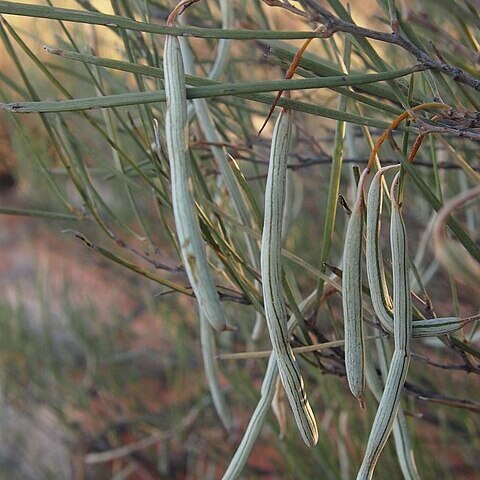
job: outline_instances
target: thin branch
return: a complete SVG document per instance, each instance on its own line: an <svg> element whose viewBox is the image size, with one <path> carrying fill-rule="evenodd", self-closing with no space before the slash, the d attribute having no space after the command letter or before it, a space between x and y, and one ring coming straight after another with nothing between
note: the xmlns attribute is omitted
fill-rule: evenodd
<svg viewBox="0 0 480 480"><path fill-rule="evenodd" d="M318 21L324 24L328 33L332 35L338 32L348 33L399 46L411 54L426 67L443 73L451 77L454 81L465 84L480 92L480 80L471 75L460 68L451 65L444 61L436 60L432 58L424 51L411 42L403 33L399 32L388 33L358 26L356 24L345 21L337 17L321 6L314 0L304 0L316 14L310 18L314 21ZM323 32L323 36L326 36L326 32Z"/></svg>
<svg viewBox="0 0 480 480"><path fill-rule="evenodd" d="M417 386L407 382L405 385L405 390L419 400L446 405L457 408L460 408L476 412L480 412L480 403L465 399L461 399L444 396L436 392L425 390Z"/></svg>
<svg viewBox="0 0 480 480"><path fill-rule="evenodd" d="M475 132L471 130L466 129L443 126L437 126L427 125L423 129L422 133L428 134L431 133L437 133L451 135L455 137L462 138L467 138L474 141L480 141L480 132Z"/></svg>
<svg viewBox="0 0 480 480"><path fill-rule="evenodd" d="M431 366L442 369L447 370L453 370L464 371L468 373L472 372L470 365L464 364L453 365L449 364L444 364L433 361L426 357L420 354L412 353L412 358L419 360ZM480 369L476 370L475 369L475 373L480 373Z"/></svg>
<svg viewBox="0 0 480 480"><path fill-rule="evenodd" d="M302 157L296 153L291 155L301 160L297 163L288 163L287 168L293 171L296 171L318 165L331 165L331 157L316 158L308 157ZM443 162L436 165L428 162L416 160L415 165L420 167L429 168L438 168L444 170L459 170L463 168L462 166L452 162ZM343 164L364 165L368 162L368 158L350 158L343 160ZM237 160L268 166L268 161L253 158L249 158L238 156ZM382 159L382 164L383 166L398 164L398 160L392 159ZM259 174L257 175L247 176L246 179L250 181L261 179L266 177L266 174ZM220 174L219 170L214 169L208 171L209 174L216 175ZM480 172L480 167L470 167L475 171Z"/></svg>
<svg viewBox="0 0 480 480"><path fill-rule="evenodd" d="M136 452L153 446L159 442L177 436L183 431L189 429L194 424L204 407L204 405L200 405L191 409L179 424L170 430L152 435L135 442L123 446L100 452L93 452L86 454L84 460L86 464L95 464L108 462L129 456Z"/></svg>
<svg viewBox="0 0 480 480"><path fill-rule="evenodd" d="M232 353L218 354L216 357L221 360L243 360L255 358L263 358L267 357L271 354L271 350L266 350L264 351L240 352L236 353ZM305 346L297 347L292 349L294 353L298 354L302 353L317 352L323 350L344 345L344 340L338 340L334 341L324 342ZM365 339L370 340L380 338L383 336L372 336Z"/></svg>
<svg viewBox="0 0 480 480"><path fill-rule="evenodd" d="M271 7L277 7L282 8L290 12L300 16L304 18L308 18L308 15L303 11L290 4L288 1L274 0L262 0L265 4Z"/></svg>
<svg viewBox="0 0 480 480"><path fill-rule="evenodd" d="M439 26L434 24L426 13L422 13L418 14L410 10L407 17L407 21L415 23L433 32L438 34L440 39L447 42L452 47L454 52L457 52L466 57L472 62L477 64L480 63L480 54L471 50L464 45L457 39L450 34L444 29Z"/></svg>
<svg viewBox="0 0 480 480"><path fill-rule="evenodd" d="M217 285L217 292L219 296L220 301L227 301L244 305L251 305L251 303L246 296L240 293L226 287ZM153 296L157 298L163 297L169 295L178 293L177 291L172 289L168 289L158 293ZM185 286L184 288L191 291L191 296L193 296L193 292L190 286ZM228 293L221 290L226 290L230 292Z"/></svg>

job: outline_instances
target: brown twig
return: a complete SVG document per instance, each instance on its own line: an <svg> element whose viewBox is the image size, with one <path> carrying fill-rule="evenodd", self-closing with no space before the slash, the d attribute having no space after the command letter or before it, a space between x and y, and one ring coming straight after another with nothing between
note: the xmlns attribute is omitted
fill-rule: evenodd
<svg viewBox="0 0 480 480"><path fill-rule="evenodd" d="M404 388L408 393L418 399L423 401L442 404L457 408L460 408L476 412L480 412L480 403L465 399L461 399L445 396L433 391L428 391L413 384L407 382Z"/></svg>
<svg viewBox="0 0 480 480"><path fill-rule="evenodd" d="M415 45L410 39L400 32L387 33L359 26L353 23L343 20L329 12L326 8L322 7L316 0L303 0L315 13L311 16L311 20L321 22L325 25L327 30L333 34L339 32L349 33L355 35L399 46L408 52L427 68L439 71L451 77L454 81L465 84L480 92L480 80L476 78L459 67L455 67L443 61L433 59L423 50Z"/></svg>
<svg viewBox="0 0 480 480"><path fill-rule="evenodd" d="M397 116L390 124L389 128L385 129L384 131L377 141L371 153L367 166L368 169L372 169L376 157L383 143L388 139L392 132L394 130L405 120L409 118L415 118L415 112L419 111L423 111L433 109L452 110L452 108L448 105L436 102L428 102L416 106L409 110L404 111L401 115ZM418 149L420 145L418 145Z"/></svg>
<svg viewBox="0 0 480 480"><path fill-rule="evenodd" d="M480 133L471 130L452 127L442 126L434 126L426 124L423 130L423 134L436 133L445 134L460 138L466 138L475 141L480 141Z"/></svg>
<svg viewBox="0 0 480 480"><path fill-rule="evenodd" d="M262 0L265 4L271 7L277 7L282 8L290 12L300 16L304 18L308 18L308 15L303 11L290 4L288 1L274 0Z"/></svg>
<svg viewBox="0 0 480 480"><path fill-rule="evenodd" d="M444 29L434 24L426 13L422 13L418 14L410 10L406 20L424 27L432 32L437 33L440 39L447 42L452 47L454 52L458 52L467 58L473 63L480 64L480 54L469 49Z"/></svg>
<svg viewBox="0 0 480 480"><path fill-rule="evenodd" d="M298 159L299 163L290 163L286 166L289 170L294 171L305 169L317 165L331 165L332 160L331 156L323 156L319 158L315 157L303 157L298 154L292 154L291 156ZM432 163L419 160L415 160L415 165L426 168L438 168L444 170L458 170L463 168L462 166L452 162L440 162L437 166ZM269 165L267 160L249 157L238 156L236 160L265 166ZM363 158L347 158L343 159L343 164L364 165L368 162L368 158ZM382 159L382 166L398 164L398 160L394 159ZM266 174L260 174L258 175L248 176L246 180L256 180L261 178L265 178ZM216 175L221 173L215 169L213 170L209 170L209 173ZM476 172L480 172L480 167L470 166Z"/></svg>
<svg viewBox="0 0 480 480"><path fill-rule="evenodd" d="M412 353L412 358L419 360L431 366L442 369L447 370L453 370L464 371L468 373L472 371L470 366L466 364L450 365L452 364L444 364L433 361L427 357L420 354ZM475 373L480 373L480 369L475 369Z"/></svg>

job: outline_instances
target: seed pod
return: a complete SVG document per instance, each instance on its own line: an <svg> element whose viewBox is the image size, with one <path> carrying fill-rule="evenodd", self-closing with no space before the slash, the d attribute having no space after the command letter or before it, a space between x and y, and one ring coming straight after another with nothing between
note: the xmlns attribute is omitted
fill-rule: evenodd
<svg viewBox="0 0 480 480"><path fill-rule="evenodd" d="M226 430L229 431L231 427L231 413L224 394L219 382L219 375L218 362L215 356L216 354L214 334L211 325L201 312L200 315L200 324L201 340L202 354L205 374L215 409Z"/></svg>
<svg viewBox="0 0 480 480"><path fill-rule="evenodd" d="M362 271L361 267L362 251L364 207L363 185L365 178L369 171L364 169L359 182L356 202L352 210L346 233L342 281L342 296L345 340L345 359L347 379L351 392L359 401L362 408L365 388L365 362L363 324L362 289Z"/></svg>
<svg viewBox="0 0 480 480"><path fill-rule="evenodd" d="M232 41L231 39L220 39L218 44L214 62L208 76L209 79L214 80L218 79L224 71L230 57ZM234 0L219 0L222 19L222 29L233 29L234 11Z"/></svg>
<svg viewBox="0 0 480 480"><path fill-rule="evenodd" d="M403 476L405 480L420 480L420 478L416 464L409 434L408 428L401 404L398 410L397 417L394 423L392 432L394 438L395 448L398 460ZM366 354L366 375L367 385L379 404L381 399L383 388L383 384L377 373L371 353L367 349ZM376 338L375 343L382 377L386 380L388 373L388 364L386 348L387 344L386 339Z"/></svg>
<svg viewBox="0 0 480 480"><path fill-rule="evenodd" d="M480 264L473 258L468 253L461 245L457 244L454 240L447 237L445 230L445 225L449 215L454 211L467 203L480 196L480 185L458 195L447 202L438 213L437 217L435 221L433 234L435 253L441 264L451 272L461 277L463 281L473 286L479 284L480 278Z"/></svg>
<svg viewBox="0 0 480 480"><path fill-rule="evenodd" d="M250 419L246 430L240 444L236 450L234 456L221 480L235 480L239 478L262 428L267 414L274 397L276 382L278 377L277 360L275 353L273 352L269 355L269 360L266 372L262 382L261 391L261 397ZM316 300L316 289L307 298L303 300L299 306L300 311L304 311L311 307ZM292 315L288 323L288 333L292 332L298 324L296 317Z"/></svg>
<svg viewBox="0 0 480 480"><path fill-rule="evenodd" d="M405 415L404 411L400 404L393 427L393 432L395 447L401 470L405 480L420 480L420 476L416 464Z"/></svg>
<svg viewBox="0 0 480 480"><path fill-rule="evenodd" d="M391 243L393 283L394 325L394 343L395 347L384 390L372 427L363 461L356 480L371 480L376 464L390 434L398 411L402 390L407 376L410 359L410 346L412 335L412 307L408 271L409 264L406 232L400 210L400 206L395 195L395 190L398 184L399 174L397 174L392 185L392 206L390 236Z"/></svg>
<svg viewBox="0 0 480 480"><path fill-rule="evenodd" d="M206 99L195 99L191 101L191 106L198 119L198 123L210 145L210 149L217 164L221 175L220 180L225 183L231 200L236 212L245 226L250 227L252 220L252 212L247 206L243 193L233 172L231 164L228 160L228 153L226 148L220 146L222 139L216 128L213 117L209 109ZM195 75L195 63L191 49L186 38L179 38L185 69L189 75ZM254 269L259 270L259 249L257 241L245 233L244 237L249 258ZM252 335L252 340L259 340L265 324L263 312L255 311L256 322ZM228 60L228 45L220 41L218 46L219 52L224 58L217 57L212 72L216 75L222 73L218 70L213 72L214 68L224 65L224 61ZM231 0L222 0L222 7L231 10ZM254 281L255 288L260 288L260 282ZM231 13L222 10L223 14L229 17Z"/></svg>
<svg viewBox="0 0 480 480"><path fill-rule="evenodd" d="M367 199L366 244L366 255L367 275L369 284L371 299L374 310L382 325L388 331L393 334L393 321L391 308L392 302L387 287L380 244L379 240L380 236L381 216L383 199L383 190L382 183L383 175L387 172L394 169L398 169L400 165L391 165L393 166L384 167L379 170L374 177L371 183Z"/></svg>
<svg viewBox="0 0 480 480"><path fill-rule="evenodd" d="M248 425L241 442L237 448L233 457L229 464L227 469L221 480L235 480L239 478L262 428L267 414L269 410L274 397L276 383L278 376L278 371L275 353L272 353L269 358L268 366L263 379L261 390L261 397L249 421Z"/></svg>
<svg viewBox="0 0 480 480"><path fill-rule="evenodd" d="M392 333L394 329L390 295L386 283L380 244L380 228L383 196L382 177L386 172L399 168L399 165L392 165L380 169L373 178L369 190L367 201L366 246L366 256L367 274L373 308L382 326L387 332ZM446 317L442 318L426 319L413 322L413 337L419 337L436 336L451 333L461 328L472 320L455 317Z"/></svg>
<svg viewBox="0 0 480 480"><path fill-rule="evenodd" d="M304 382L299 370L295 357L289 343L289 338L287 330L287 314L283 295L281 257L281 238L286 170L291 137L292 121L292 112L282 109L277 121L273 132L268 175L265 196L265 204L264 223L261 250L261 268L263 292L267 325L273 349L276 354L280 377L299 430L306 444L310 446L316 444L318 437L318 431L314 415L308 401L304 387Z"/></svg>
<svg viewBox="0 0 480 480"><path fill-rule="evenodd" d="M164 55L165 85L167 108L165 128L170 167L173 210L177 234L184 264L190 282L199 304L202 313L216 330L225 330L227 326L224 314L207 260L204 243L201 234L198 217L196 213L189 167L187 104L184 68L179 43L177 37L166 35Z"/></svg>

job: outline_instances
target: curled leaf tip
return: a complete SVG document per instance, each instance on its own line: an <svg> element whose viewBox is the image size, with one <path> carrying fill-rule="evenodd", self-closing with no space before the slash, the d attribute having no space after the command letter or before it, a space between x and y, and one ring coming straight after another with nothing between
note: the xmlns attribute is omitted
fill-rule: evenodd
<svg viewBox="0 0 480 480"><path fill-rule="evenodd" d="M306 50L313 39L313 37L307 39L302 45L295 55L285 75L285 79L287 80L292 78L296 71L303 55ZM284 92L284 90L280 90L277 94L273 103L264 122L257 135L260 136L266 125L270 119L277 104L279 100ZM320 26L315 31L321 32ZM286 97L290 97L290 93L287 93Z"/></svg>
<svg viewBox="0 0 480 480"><path fill-rule="evenodd" d="M182 0L176 5L169 15L167 19L167 26L174 26L177 18L180 15L190 6L195 3L199 2L201 0Z"/></svg>

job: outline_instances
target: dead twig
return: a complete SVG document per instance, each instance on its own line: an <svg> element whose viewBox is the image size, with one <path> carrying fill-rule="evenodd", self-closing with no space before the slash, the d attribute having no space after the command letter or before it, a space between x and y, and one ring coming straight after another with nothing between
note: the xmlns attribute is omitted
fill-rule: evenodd
<svg viewBox="0 0 480 480"><path fill-rule="evenodd" d="M354 23L343 20L329 12L326 8L322 7L316 0L306 0L304 1L315 13L311 16L311 20L321 22L326 28L326 32L332 35L338 32L348 33L399 46L408 52L427 68L442 72L450 77L455 81L469 86L475 90L480 91L480 80L458 67L453 66L444 61L432 59L425 51L418 47L407 37L400 31L391 33L379 31L359 26Z"/></svg>

